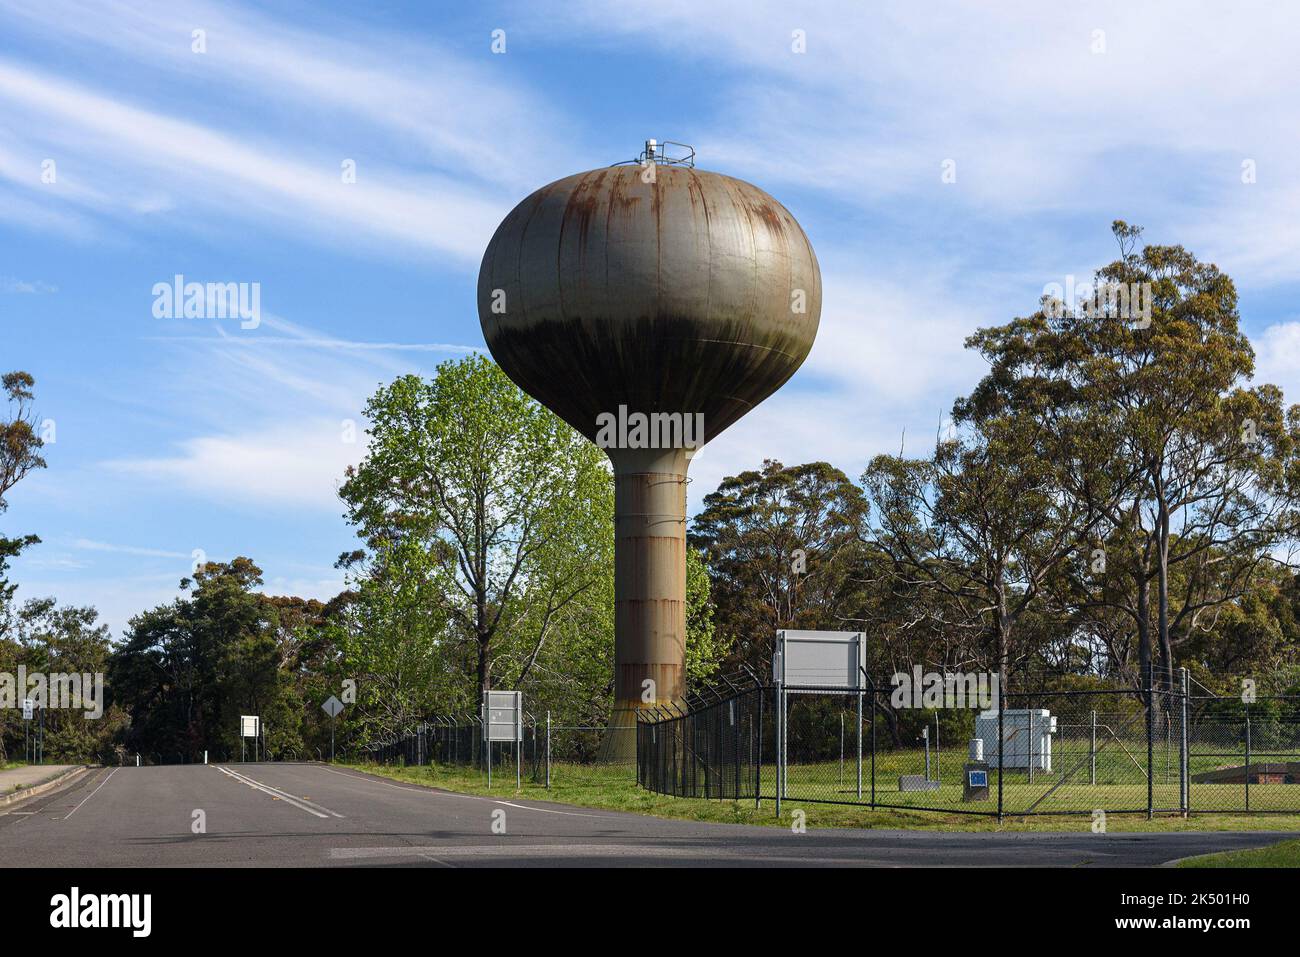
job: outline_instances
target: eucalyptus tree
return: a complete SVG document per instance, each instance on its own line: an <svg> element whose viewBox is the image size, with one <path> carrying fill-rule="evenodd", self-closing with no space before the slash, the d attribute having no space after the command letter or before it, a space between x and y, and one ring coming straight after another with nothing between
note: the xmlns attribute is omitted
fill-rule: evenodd
<svg viewBox="0 0 1300 957"><path fill-rule="evenodd" d="M1009 415L968 422L965 428L939 440L931 457L922 458L882 455L872 460L862 478L873 506L875 542L888 554L895 591L918 610L916 623L923 621L943 642L944 667L978 664L998 670L1005 682L1012 665L1031 656L1033 643L1020 641L1018 629L1057 567L1074 551L1080 531L1094 521L1088 505L1065 496L1053 480L1053 468L1038 455L1040 426L1030 418Z"/></svg>
<svg viewBox="0 0 1300 957"><path fill-rule="evenodd" d="M1075 556L1079 579L1091 578L1084 604L1127 614L1137 634L1140 672L1151 675L1158 652L1163 682L1173 684L1174 646L1216 609L1245 595L1261 564L1282 559L1282 549L1295 538L1300 409L1284 407L1281 390L1268 384L1252 385L1254 352L1240 326L1235 286L1227 275L1179 246L1137 245L1142 230L1119 221L1112 225L1121 256L1098 271L1094 295L1074 304L1045 296L1037 312L1003 326L981 330L967 342L990 362L990 373L956 411L960 421L1014 414L1043 422L1042 458L1054 465L1054 481L1099 517L1091 545ZM1106 578L1119 574L1128 584L1122 590L1106 586ZM1184 565L1179 590L1171 589L1174 567Z"/></svg>
<svg viewBox="0 0 1300 957"><path fill-rule="evenodd" d="M787 467L768 459L761 468L725 478L704 500L687 539L699 551L709 570L717 627L723 642L732 647L734 659L763 670L769 661L775 631L784 628L837 629L859 616L863 571L870 548L866 545L868 505L860 489L840 470L822 461Z"/></svg>
<svg viewBox="0 0 1300 957"><path fill-rule="evenodd" d="M9 508L5 496L16 484L34 470L46 467L46 462L39 452L45 443L38 431L33 407L35 379L28 372L16 371L5 374L0 380L0 385L7 399L8 407L6 418L0 421L0 514ZM6 579L8 562L26 548L40 541L36 535L29 534L12 538L0 534L0 624L4 624L8 614L8 606L16 586Z"/></svg>

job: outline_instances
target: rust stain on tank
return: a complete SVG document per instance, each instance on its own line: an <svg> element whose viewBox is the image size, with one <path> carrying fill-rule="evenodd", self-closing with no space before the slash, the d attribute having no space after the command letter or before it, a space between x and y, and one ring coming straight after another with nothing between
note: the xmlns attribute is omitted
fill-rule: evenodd
<svg viewBox="0 0 1300 957"><path fill-rule="evenodd" d="M766 225L771 232L784 238L786 223L784 217L768 203L761 201L749 204L749 209L758 215L759 219Z"/></svg>

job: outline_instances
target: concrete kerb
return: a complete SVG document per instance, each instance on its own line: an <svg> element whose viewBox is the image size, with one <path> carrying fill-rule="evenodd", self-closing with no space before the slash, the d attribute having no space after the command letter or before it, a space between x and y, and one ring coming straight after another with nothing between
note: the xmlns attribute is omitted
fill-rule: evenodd
<svg viewBox="0 0 1300 957"><path fill-rule="evenodd" d="M0 808L20 803L50 791L69 781L88 770L91 766L79 766L70 769L51 779L5 795L0 795Z"/></svg>

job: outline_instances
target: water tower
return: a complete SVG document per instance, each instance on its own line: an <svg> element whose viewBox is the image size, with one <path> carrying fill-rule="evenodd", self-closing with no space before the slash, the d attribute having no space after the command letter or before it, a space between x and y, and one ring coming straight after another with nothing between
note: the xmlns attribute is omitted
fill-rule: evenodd
<svg viewBox="0 0 1300 957"><path fill-rule="evenodd" d="M711 440L786 382L807 356L817 332L821 302L821 271L801 226L775 198L745 181L695 168L693 149L650 140L639 160L568 176L539 189L518 204L500 224L484 255L478 281L478 307L485 339L495 359L513 381L583 434L607 449L615 477L615 714L611 727L631 725L642 702L676 701L684 693L686 484L692 448ZM622 757L635 748L632 734L609 734L605 753ZM702 425L702 436L687 431L694 422ZM619 422L611 444L610 420Z"/></svg>

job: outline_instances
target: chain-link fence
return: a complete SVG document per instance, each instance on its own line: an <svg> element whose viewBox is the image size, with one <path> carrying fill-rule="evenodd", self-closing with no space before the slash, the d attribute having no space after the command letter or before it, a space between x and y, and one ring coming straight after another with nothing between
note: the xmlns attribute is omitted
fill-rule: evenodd
<svg viewBox="0 0 1300 957"><path fill-rule="evenodd" d="M1191 811L1209 812L1294 813L1300 788L1300 697L1267 696L1249 700L1201 696L1188 698L1188 757Z"/></svg>
<svg viewBox="0 0 1300 957"><path fill-rule="evenodd" d="M549 787L553 775L568 767L583 765L630 763L635 752L636 726L610 729L605 726L555 723L548 714L537 717L527 713L522 723L522 739L518 742L485 742L481 718L472 714L434 716L403 734L372 742L360 749L360 756L367 761L408 766L435 765L476 768L485 773L490 762L494 775L513 776L518 759L520 777ZM625 737L627 742L621 747L612 738Z"/></svg>
<svg viewBox="0 0 1300 957"><path fill-rule="evenodd" d="M1300 697L1251 700L1192 695L1185 687L1149 691L1124 688L1054 689L997 694L970 707L900 707L887 680L857 692L836 688L782 688L758 684L685 709L643 711L637 730L638 782L648 790L685 797L859 804L872 807L994 815L1133 813L1264 812L1300 813Z"/></svg>

